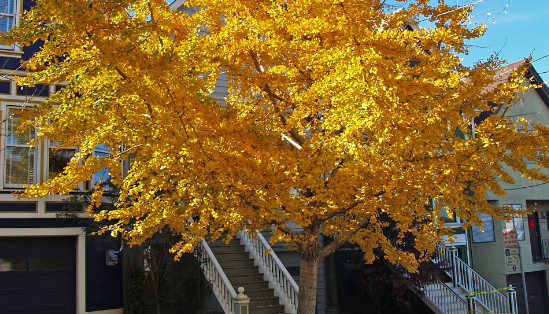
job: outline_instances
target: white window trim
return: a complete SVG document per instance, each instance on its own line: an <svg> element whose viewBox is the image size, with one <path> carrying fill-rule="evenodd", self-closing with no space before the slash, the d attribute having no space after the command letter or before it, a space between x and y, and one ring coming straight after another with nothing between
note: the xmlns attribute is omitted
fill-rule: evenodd
<svg viewBox="0 0 549 314"><path fill-rule="evenodd" d="M33 182L29 182L28 184L10 184L6 183L6 157L8 147L28 147L28 145L24 145L12 144L8 145L7 142L8 120L6 119L2 126L2 133L3 137L2 146L2 168L1 172L2 174L2 178L0 181L3 189L22 189L25 185L38 183L39 176L40 170L40 158L41 144L36 147L33 147L34 151L34 170ZM14 103L2 102L2 110L4 118L8 118L8 109L13 108L22 108L24 104L18 103Z"/></svg>
<svg viewBox="0 0 549 314"><path fill-rule="evenodd" d="M13 5L13 14L2 13L0 8L0 15L8 17L13 17L13 22L12 27L19 25L20 16L21 14L22 0L9 0ZM6 54L6 52L16 53L15 57L16 56L21 57L22 53L20 46L15 44L9 45L0 44L0 56L13 57L15 56L11 54Z"/></svg>

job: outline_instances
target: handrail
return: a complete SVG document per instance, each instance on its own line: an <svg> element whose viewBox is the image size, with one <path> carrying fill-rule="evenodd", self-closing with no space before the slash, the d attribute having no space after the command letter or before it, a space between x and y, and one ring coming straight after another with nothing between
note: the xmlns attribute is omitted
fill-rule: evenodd
<svg viewBox="0 0 549 314"><path fill-rule="evenodd" d="M206 278L211 285L213 291L223 309L226 314L235 314L233 299L237 297L237 294L214 255L211 249L205 240L204 240L196 246L201 250L195 250L195 256L199 253L202 260L201 267Z"/></svg>
<svg viewBox="0 0 549 314"><path fill-rule="evenodd" d="M498 313L506 313L508 310L508 298L499 291L492 285L468 265L456 255L454 259L457 277L457 284L469 293L474 292L491 292L489 293L484 293L476 294L477 301L491 312Z"/></svg>
<svg viewBox="0 0 549 314"><path fill-rule="evenodd" d="M434 282L425 286L422 290L424 293L425 297L443 313L450 313L456 311L463 313L467 313L467 305L465 300L464 300L455 292L443 282L436 277Z"/></svg>
<svg viewBox="0 0 549 314"><path fill-rule="evenodd" d="M246 234L248 233L244 230L237 232L237 237L243 240L246 247L252 254L255 260L258 264L261 270L266 274L270 282L274 283L274 288L280 295L281 300L289 312L293 314L297 313L299 287L272 249L261 233L257 231L251 234Z"/></svg>
<svg viewBox="0 0 549 314"><path fill-rule="evenodd" d="M499 291L485 279L455 254L448 250L447 254L442 254L440 247L437 258L433 260L440 262L450 270L446 272L452 279L456 286L463 288L467 293L476 292L492 292L490 293L486 293L476 294L477 301L490 312L501 313L506 313L508 310L508 299L504 294Z"/></svg>

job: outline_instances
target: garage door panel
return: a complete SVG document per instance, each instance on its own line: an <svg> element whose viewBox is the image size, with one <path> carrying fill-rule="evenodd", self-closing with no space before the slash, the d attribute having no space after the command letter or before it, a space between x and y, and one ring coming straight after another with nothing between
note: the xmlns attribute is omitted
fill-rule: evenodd
<svg viewBox="0 0 549 314"><path fill-rule="evenodd" d="M25 289L26 285L26 276L25 272L17 272L17 274L5 273L0 273L0 294L2 290L24 289Z"/></svg>
<svg viewBox="0 0 549 314"><path fill-rule="evenodd" d="M27 301L29 305L40 305L40 307L44 307L50 305L66 305L68 300L74 297L74 291L68 290L61 290L59 291L40 291L30 292L28 295Z"/></svg>
<svg viewBox="0 0 549 314"><path fill-rule="evenodd" d="M30 277L28 281L29 287L33 287L37 288L42 287L50 288L57 287L69 287L73 286L73 275L64 273L58 274L60 273L54 274L35 274L33 273Z"/></svg>
<svg viewBox="0 0 549 314"><path fill-rule="evenodd" d="M27 257L27 247L26 249L27 241L25 238L6 238L2 237L0 240L0 251L1 257Z"/></svg>
<svg viewBox="0 0 549 314"><path fill-rule="evenodd" d="M38 309L27 312L30 314L74 314L75 309L63 308L49 308L47 309Z"/></svg>
<svg viewBox="0 0 549 314"><path fill-rule="evenodd" d="M33 313L40 314L74 314L76 310L76 237L46 237L42 238L32 237L21 238L0 238L0 258L3 262L3 267L0 271L0 314L17 314L22 313L29 314ZM24 258L24 268L21 261L12 258Z"/></svg>
<svg viewBox="0 0 549 314"><path fill-rule="evenodd" d="M53 238L35 238L34 240L27 243L27 251L29 257L42 257L63 256L67 256L73 255L76 250L76 243L74 238L70 237L57 237Z"/></svg>

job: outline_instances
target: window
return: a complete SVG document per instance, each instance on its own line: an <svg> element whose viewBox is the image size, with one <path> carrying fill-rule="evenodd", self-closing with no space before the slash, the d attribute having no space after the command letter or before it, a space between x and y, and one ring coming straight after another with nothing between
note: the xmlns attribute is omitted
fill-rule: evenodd
<svg viewBox="0 0 549 314"><path fill-rule="evenodd" d="M60 143L52 141L51 140L49 144L48 155L48 180L56 177L62 173L76 152L76 148L59 148Z"/></svg>
<svg viewBox="0 0 549 314"><path fill-rule="evenodd" d="M30 129L20 133L17 129L20 124L17 120L18 113L22 110L20 107L7 107L8 118L7 122L5 154L5 169L4 187L12 188L35 183L36 165L36 157L37 147L32 147L28 144L35 136L35 129Z"/></svg>
<svg viewBox="0 0 549 314"><path fill-rule="evenodd" d="M17 20L18 9L17 5L20 1L12 0L0 0L0 31L3 32L7 31L12 28L16 24ZM13 50L15 49L15 45L8 45L0 44L0 49Z"/></svg>
<svg viewBox="0 0 549 314"><path fill-rule="evenodd" d="M105 169L101 169L93 175L92 181L92 185L98 182L103 182L109 179L110 175L108 174L109 170L108 168L103 168ZM107 157L110 153L110 148L109 148L103 144L99 144L101 145L97 145L94 149L94 156L105 157Z"/></svg>
<svg viewBox="0 0 549 314"><path fill-rule="evenodd" d="M515 216L517 217L513 217L513 219L507 222L506 221L506 225L505 229L512 229L514 228L516 230L517 238L520 242L521 241L525 240L525 233L524 229L523 216ZM509 205L514 209L518 209L518 210L522 209L522 205Z"/></svg>
<svg viewBox="0 0 549 314"><path fill-rule="evenodd" d="M472 228L473 242L477 243L490 242L494 242L495 240L493 220L493 217L488 214L482 213L478 213L478 214L482 221L482 225L484 232L480 230L479 226L474 225Z"/></svg>

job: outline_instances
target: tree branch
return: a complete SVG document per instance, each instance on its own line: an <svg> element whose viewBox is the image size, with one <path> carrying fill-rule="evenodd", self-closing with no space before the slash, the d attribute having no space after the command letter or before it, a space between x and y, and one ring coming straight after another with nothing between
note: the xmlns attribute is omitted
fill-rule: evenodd
<svg viewBox="0 0 549 314"><path fill-rule="evenodd" d="M344 232L342 239L335 240L329 244L319 250L319 259L326 258L328 256L345 243L345 241L354 235L363 227L367 224L370 219L372 214L368 214L353 228L348 230Z"/></svg>

